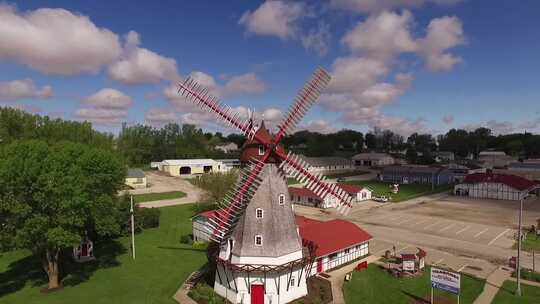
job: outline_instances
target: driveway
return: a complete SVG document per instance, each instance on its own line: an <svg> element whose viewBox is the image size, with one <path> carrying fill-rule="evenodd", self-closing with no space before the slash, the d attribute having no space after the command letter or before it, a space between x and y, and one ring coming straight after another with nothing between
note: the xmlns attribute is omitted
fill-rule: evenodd
<svg viewBox="0 0 540 304"><path fill-rule="evenodd" d="M154 171L145 172L149 186L148 188L131 190L127 191L132 194L157 193L175 191L180 191L186 193L186 196L181 198L147 202L139 204L142 207L148 208L155 207L162 207L186 204L195 203L201 200L201 199L204 194L203 190L195 186L185 179L178 177L172 177L162 172Z"/></svg>

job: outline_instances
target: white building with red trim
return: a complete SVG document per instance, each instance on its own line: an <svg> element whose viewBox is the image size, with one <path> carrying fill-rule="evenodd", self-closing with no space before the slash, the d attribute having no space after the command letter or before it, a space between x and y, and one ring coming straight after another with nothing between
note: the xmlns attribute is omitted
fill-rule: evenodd
<svg viewBox="0 0 540 304"><path fill-rule="evenodd" d="M289 191L291 202L295 204L321 208L325 209L328 208L333 208L337 207L338 203L337 199L330 195L327 196L323 199L316 194L312 191L306 188L289 187ZM344 184L339 184L340 187L350 195L353 197L353 202L359 202L371 199L372 195L372 191L368 188L358 186L354 185Z"/></svg>
<svg viewBox="0 0 540 304"><path fill-rule="evenodd" d="M311 242L315 247L316 260L308 271L308 276L316 275L318 273L325 272L343 265L360 259L366 257L369 253L369 241L373 238L370 234L351 222L339 219L327 221L322 221L311 219L301 216L296 216L296 222L298 226L300 235L304 242Z"/></svg>
<svg viewBox="0 0 540 304"><path fill-rule="evenodd" d="M506 200L519 200L529 194L533 194L538 195L540 190L540 185L539 183L519 176L507 174L481 173L475 173L466 176L463 182L454 186L454 192L456 195L467 196L478 198L484 198Z"/></svg>

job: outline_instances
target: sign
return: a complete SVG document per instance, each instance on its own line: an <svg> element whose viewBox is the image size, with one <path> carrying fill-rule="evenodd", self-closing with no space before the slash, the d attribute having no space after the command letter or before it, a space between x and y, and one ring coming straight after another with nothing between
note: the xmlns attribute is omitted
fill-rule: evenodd
<svg viewBox="0 0 540 304"><path fill-rule="evenodd" d="M431 283L432 287L455 294L459 295L460 291L460 274L444 270L433 268L431 268Z"/></svg>
<svg viewBox="0 0 540 304"><path fill-rule="evenodd" d="M415 261L413 260L406 260L402 262L402 265L403 271L414 271L415 269Z"/></svg>

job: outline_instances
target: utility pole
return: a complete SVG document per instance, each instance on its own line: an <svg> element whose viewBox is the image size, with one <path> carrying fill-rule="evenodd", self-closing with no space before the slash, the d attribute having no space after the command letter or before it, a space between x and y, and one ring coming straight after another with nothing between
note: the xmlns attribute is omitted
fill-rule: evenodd
<svg viewBox="0 0 540 304"><path fill-rule="evenodd" d="M134 228L134 214L133 201L133 197L131 194L130 198L131 206L130 205L131 223L131 228L132 246L132 256L135 261L135 247Z"/></svg>
<svg viewBox="0 0 540 304"><path fill-rule="evenodd" d="M523 202L523 197L521 197L520 202L519 218L518 239L518 251L516 267L517 267L517 285L516 294L517 296L521 296L521 285L520 287L521 279L520 277L521 273L520 269L521 267L520 263L521 253L522 233L522 222Z"/></svg>

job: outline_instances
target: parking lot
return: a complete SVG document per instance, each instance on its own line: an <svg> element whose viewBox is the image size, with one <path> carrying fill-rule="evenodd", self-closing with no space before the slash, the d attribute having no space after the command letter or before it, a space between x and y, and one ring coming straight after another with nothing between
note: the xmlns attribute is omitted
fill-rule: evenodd
<svg viewBox="0 0 540 304"><path fill-rule="evenodd" d="M423 233L472 242L479 244L497 246L505 248L510 248L513 243L513 238L516 231L510 228L492 226L468 222L444 219L439 217L429 216L412 215L407 213L388 213L365 218L362 220L367 223L380 225L416 231Z"/></svg>

